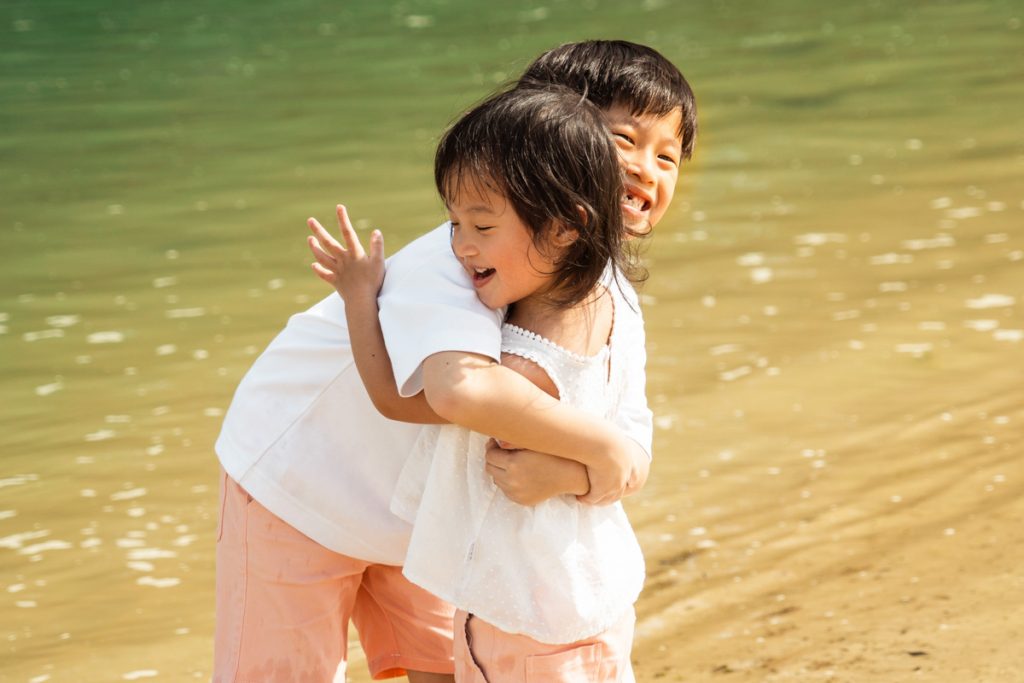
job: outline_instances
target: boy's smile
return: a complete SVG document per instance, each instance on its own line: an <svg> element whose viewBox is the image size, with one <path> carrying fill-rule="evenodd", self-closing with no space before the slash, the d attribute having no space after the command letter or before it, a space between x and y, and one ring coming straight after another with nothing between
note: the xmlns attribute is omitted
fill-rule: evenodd
<svg viewBox="0 0 1024 683"><path fill-rule="evenodd" d="M672 200L679 173L682 140L681 136L682 112L678 109L662 117L649 114L634 115L628 106L614 105L604 112L617 148L624 173L624 194L621 206L626 227L635 233L642 235L650 232L663 216Z"/></svg>

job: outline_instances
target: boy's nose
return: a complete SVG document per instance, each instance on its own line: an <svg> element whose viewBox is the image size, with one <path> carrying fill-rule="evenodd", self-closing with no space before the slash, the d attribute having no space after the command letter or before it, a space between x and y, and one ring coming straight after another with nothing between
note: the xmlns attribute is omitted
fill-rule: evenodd
<svg viewBox="0 0 1024 683"><path fill-rule="evenodd" d="M651 171L651 166L645 158L641 155L637 155L635 158L630 160L626 167L626 173L635 178L645 185L649 184L654 181L654 175Z"/></svg>
<svg viewBox="0 0 1024 683"><path fill-rule="evenodd" d="M651 184L654 180L653 165L652 161L645 155L641 153L636 153L626 160L626 173L640 182L645 185Z"/></svg>

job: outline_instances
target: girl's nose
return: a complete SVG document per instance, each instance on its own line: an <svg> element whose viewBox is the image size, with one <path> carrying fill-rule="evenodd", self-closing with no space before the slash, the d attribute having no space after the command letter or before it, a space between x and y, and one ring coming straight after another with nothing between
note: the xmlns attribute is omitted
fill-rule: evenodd
<svg viewBox="0 0 1024 683"><path fill-rule="evenodd" d="M462 258L473 254L473 250L472 241L466 238L465 232L458 227L453 226L451 233L451 244L453 252L457 257Z"/></svg>

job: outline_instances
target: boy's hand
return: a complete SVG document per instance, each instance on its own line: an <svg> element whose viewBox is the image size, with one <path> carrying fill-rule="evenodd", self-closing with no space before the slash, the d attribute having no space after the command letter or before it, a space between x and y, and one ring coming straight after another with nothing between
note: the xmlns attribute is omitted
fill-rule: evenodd
<svg viewBox="0 0 1024 683"><path fill-rule="evenodd" d="M595 505L606 505L614 503L619 500L626 494L628 485L634 475L632 463L626 451L620 450L599 465L591 465L587 469L590 485L589 492L577 498L582 502Z"/></svg>
<svg viewBox="0 0 1024 683"><path fill-rule="evenodd" d="M551 498L564 494L581 495L588 493L589 485L586 468L578 462L528 450L512 450L503 447L491 439L486 452L486 470L500 490L513 502L526 506L533 506Z"/></svg>
<svg viewBox="0 0 1024 683"><path fill-rule="evenodd" d="M334 287L346 302L352 297L366 296L376 299L384 278L384 263L383 240L381 232L375 229L371 235L369 255L365 252L348 217L346 208L342 205L337 205L337 213L341 236L345 243L344 247L324 229L315 218L309 218L307 222L313 234L306 240L316 260L311 266L317 276Z"/></svg>

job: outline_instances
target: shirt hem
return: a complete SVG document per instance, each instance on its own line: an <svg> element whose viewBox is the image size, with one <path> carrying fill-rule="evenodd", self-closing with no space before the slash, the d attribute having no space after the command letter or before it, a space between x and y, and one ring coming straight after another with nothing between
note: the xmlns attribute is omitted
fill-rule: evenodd
<svg viewBox="0 0 1024 683"><path fill-rule="evenodd" d="M397 551L383 551L380 546L367 544L361 537L374 534L366 534L364 529L358 534L349 531L335 521L329 520L305 505L252 465L239 472L221 453L224 447L218 441L218 455L225 472L263 506L280 519L325 548L334 552L371 563L400 567L403 563L411 529L388 545L393 548L398 547ZM377 534L375 538L382 539L388 538ZM405 522L395 517L403 525L408 526Z"/></svg>

